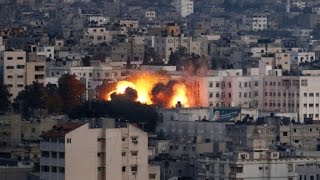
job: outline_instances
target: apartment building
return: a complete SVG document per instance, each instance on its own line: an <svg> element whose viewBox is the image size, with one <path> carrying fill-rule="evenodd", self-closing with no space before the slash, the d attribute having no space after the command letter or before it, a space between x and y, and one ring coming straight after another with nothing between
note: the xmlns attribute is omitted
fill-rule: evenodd
<svg viewBox="0 0 320 180"><path fill-rule="evenodd" d="M26 72L26 85L29 85L33 83L33 82L37 82L43 84L45 83L46 71L46 56L44 55L38 55L35 53L34 53L30 52L32 53L27 53Z"/></svg>
<svg viewBox="0 0 320 180"><path fill-rule="evenodd" d="M253 148L259 146L264 148L273 147L279 144L279 143L288 147L293 148L298 150L315 151L319 150L318 144L318 140L320 137L320 124L291 124L289 118L285 119L278 117L264 117L263 123L249 124L231 124L227 125L227 131L226 133L233 143L234 148Z"/></svg>
<svg viewBox="0 0 320 180"><path fill-rule="evenodd" d="M10 100L12 100L17 96L19 92L23 90L26 84L26 52L21 50L18 50L14 51L3 51L1 54L0 64L3 76L3 80L4 84L8 86L10 94L12 95Z"/></svg>
<svg viewBox="0 0 320 180"><path fill-rule="evenodd" d="M267 30L268 28L268 18L265 16L253 16L252 19L252 31L256 31Z"/></svg>
<svg viewBox="0 0 320 180"><path fill-rule="evenodd" d="M89 124L68 122L45 133L43 137L43 141L39 144L42 155L40 162L40 180L47 180L59 179L64 180L89 180L103 180L125 180L159 179L160 174L153 169L150 175L148 171L149 167L148 162L148 134L136 127L129 124L116 128L91 128Z"/></svg>
<svg viewBox="0 0 320 180"><path fill-rule="evenodd" d="M36 48L36 52L38 56L45 56L47 58L54 59L54 46L37 46Z"/></svg>
<svg viewBox="0 0 320 180"><path fill-rule="evenodd" d="M162 37L158 36L160 37L155 37L155 42L154 47L155 51L159 54L161 58L168 61L171 54L178 50L180 48L186 48L188 53L191 54L193 53L198 55L202 55L201 45L201 41L197 41L195 40L191 37L182 37L184 36L176 37Z"/></svg>
<svg viewBox="0 0 320 180"><path fill-rule="evenodd" d="M89 27L84 37L86 39L93 45L95 45L101 43L107 43L111 42L112 38L112 33L104 27Z"/></svg>
<svg viewBox="0 0 320 180"><path fill-rule="evenodd" d="M266 111L289 112L297 112L299 119L303 121L306 118L312 118L315 120L319 120L320 109L319 108L320 93L318 85L320 78L319 76L265 76L263 82L264 80L263 93L263 104L261 104L260 109Z"/></svg>
<svg viewBox="0 0 320 180"><path fill-rule="evenodd" d="M258 107L259 100L261 96L260 88L261 86L260 78L258 75L250 76L242 76L240 74L236 75L227 75L213 76L197 77L199 85L196 91L197 96L198 100L196 100L200 105L205 106L213 106L217 107L222 106L233 107L237 106L244 107Z"/></svg>
<svg viewBox="0 0 320 180"><path fill-rule="evenodd" d="M156 19L156 11L151 10L147 10L145 13L145 18L149 20L150 21L152 21Z"/></svg>
<svg viewBox="0 0 320 180"><path fill-rule="evenodd" d="M112 45L111 54L111 58L113 65L121 66L121 67L125 66L129 63L132 68L136 68L140 66L142 63L145 51L144 38L145 37L130 37L122 41L113 43Z"/></svg>
<svg viewBox="0 0 320 180"><path fill-rule="evenodd" d="M193 5L194 7L194 2L191 0L176 0L174 3L176 9L180 16L183 17L183 18L188 16L189 15L193 14L194 10Z"/></svg>
<svg viewBox="0 0 320 180"><path fill-rule="evenodd" d="M289 180L299 179L297 171L297 166L302 166L307 164L319 162L320 159L315 157L298 157L293 155L283 156L278 152L265 150L260 149L247 152L235 152L228 156L224 157L211 157L207 155L199 156L196 163L196 173L197 179L201 180L212 179L291 179Z"/></svg>

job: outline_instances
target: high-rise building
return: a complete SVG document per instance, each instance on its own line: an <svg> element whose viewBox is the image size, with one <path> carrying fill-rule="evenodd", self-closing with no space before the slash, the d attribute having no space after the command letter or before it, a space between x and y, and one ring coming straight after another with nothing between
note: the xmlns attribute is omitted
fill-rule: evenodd
<svg viewBox="0 0 320 180"><path fill-rule="evenodd" d="M73 123L69 122L60 126L58 126L44 134L43 139L40 145L41 154L42 154L40 161L41 168L40 179L43 180L89 180L145 180L150 178L159 179L159 173L155 172L149 175L148 154L148 134L136 127L130 124L117 128L91 128L89 124Z"/></svg>
<svg viewBox="0 0 320 180"><path fill-rule="evenodd" d="M12 100L17 96L20 91L24 89L26 82L26 52L21 50L16 50L14 51L4 51L1 53L0 64L0 70L2 71L3 79L4 84L8 86L11 95Z"/></svg>

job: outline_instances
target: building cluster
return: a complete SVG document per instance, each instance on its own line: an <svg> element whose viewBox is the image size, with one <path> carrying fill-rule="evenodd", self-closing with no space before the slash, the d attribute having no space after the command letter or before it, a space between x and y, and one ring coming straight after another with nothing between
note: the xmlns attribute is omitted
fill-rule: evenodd
<svg viewBox="0 0 320 180"><path fill-rule="evenodd" d="M28 120L18 114L10 107L8 112L0 112L0 179L39 180L107 180L153 180L192 179L196 180L257 179L297 179L320 180L320 9L320 0L244 0L240 1L226 0L143 0L0 0L0 82L8 88L11 102L16 102L18 95L34 83L58 86L59 79L66 74L74 75L85 86L84 101L96 101L99 97L97 88L105 84L118 82L141 72L160 72L173 79L184 79L193 107L178 107L170 109L156 108L158 121L154 132L148 133L131 123L120 123L117 119L97 118L74 121L65 115L53 114L44 109L37 109ZM23 107L21 102L15 106Z"/></svg>

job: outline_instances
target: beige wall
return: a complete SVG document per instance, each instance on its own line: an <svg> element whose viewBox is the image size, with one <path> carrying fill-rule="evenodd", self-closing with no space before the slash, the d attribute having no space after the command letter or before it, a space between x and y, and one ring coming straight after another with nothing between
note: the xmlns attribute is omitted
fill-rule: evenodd
<svg viewBox="0 0 320 180"><path fill-rule="evenodd" d="M24 51L18 50L16 51L3 51L2 56L3 60L1 61L1 65L3 65L4 75L4 84L8 85L9 87L9 91L12 95L11 100L12 100L17 96L20 91L24 89L25 85L25 81L26 77L25 78L26 66L26 52Z"/></svg>
<svg viewBox="0 0 320 180"><path fill-rule="evenodd" d="M97 139L101 133L101 129L88 129L88 123L72 131L65 136L65 140L66 144L65 149L65 180L94 180L98 179L98 169L97 165L99 160L97 154L100 150ZM67 139L71 139L71 143L67 143Z"/></svg>

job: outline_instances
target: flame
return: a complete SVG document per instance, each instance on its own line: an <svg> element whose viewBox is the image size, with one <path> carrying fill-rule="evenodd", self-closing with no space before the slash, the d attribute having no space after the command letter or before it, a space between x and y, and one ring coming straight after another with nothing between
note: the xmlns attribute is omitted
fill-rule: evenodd
<svg viewBox="0 0 320 180"><path fill-rule="evenodd" d="M179 102L185 107L189 107L189 104L187 94L187 89L185 84L180 83L173 86L173 95L170 102L170 106L172 107L176 106L177 102Z"/></svg>
<svg viewBox="0 0 320 180"><path fill-rule="evenodd" d="M159 83L167 83L169 80L169 78L165 76L153 73L145 72L143 72L138 75L134 75L130 78L127 80L125 80L117 82L115 89L111 91L105 96L105 100L111 101L111 96L114 92L115 93L119 95L125 93L126 88L131 88L137 91L137 101L150 105L151 104L155 104L152 100L152 94L151 94L154 87ZM181 102L181 103L184 107L188 107L190 106L187 94L187 89L186 85L180 82L176 84L175 84L172 89L172 95L164 94L165 93L160 93L157 97L161 99L165 99L168 97L166 96L171 96L166 106L168 106L167 108L176 106L177 102Z"/></svg>

